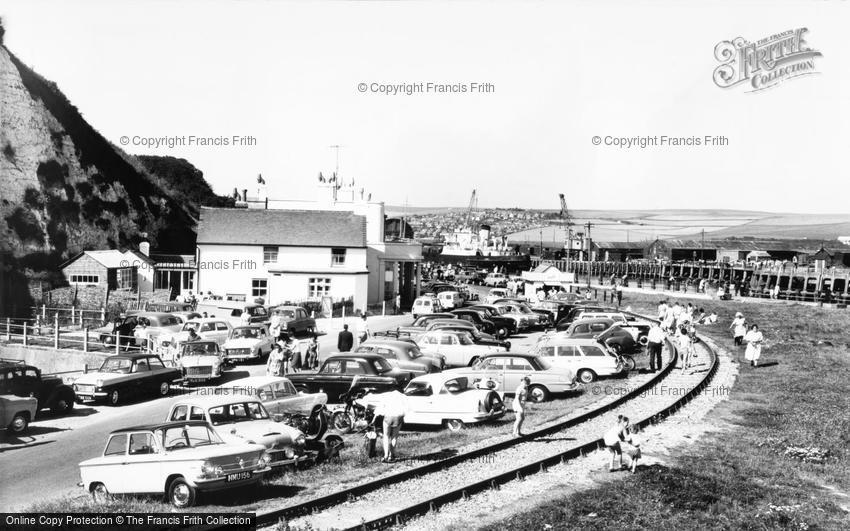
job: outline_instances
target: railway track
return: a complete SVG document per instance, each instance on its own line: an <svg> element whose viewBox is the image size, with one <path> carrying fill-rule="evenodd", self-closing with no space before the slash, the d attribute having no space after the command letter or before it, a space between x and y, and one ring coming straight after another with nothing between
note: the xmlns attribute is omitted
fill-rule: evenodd
<svg viewBox="0 0 850 531"><path fill-rule="evenodd" d="M543 470L550 466L581 456L602 447L601 434L612 425L618 413L629 416L633 424L641 427L658 422L677 411L707 386L717 369L717 357L705 343L698 343L699 354L695 371L684 374L675 367L678 355L672 342L668 340L666 366L657 375L615 399L594 409L533 431L520 438L509 439L333 492L329 494L267 512L257 514L257 527L285 522L295 528L326 529L383 529L399 525L411 517L421 515L470 495ZM205 531L217 528L204 526Z"/></svg>

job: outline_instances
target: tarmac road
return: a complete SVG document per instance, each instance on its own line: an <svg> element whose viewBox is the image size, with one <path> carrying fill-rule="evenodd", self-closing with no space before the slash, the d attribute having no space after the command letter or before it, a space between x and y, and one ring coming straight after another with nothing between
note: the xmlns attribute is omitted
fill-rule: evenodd
<svg viewBox="0 0 850 531"><path fill-rule="evenodd" d="M0 513L20 510L37 501L53 498L64 494L83 495L83 490L75 486L79 479L78 462L101 455L108 433L123 427L148 424L164 420L171 406L181 398L174 391L170 397L131 403L118 407L77 405L70 416L52 418L46 414L31 425L28 433L18 437L0 436ZM378 316L369 319L370 329L376 332L411 323L411 316ZM255 375L265 374L265 364L239 365L234 369L225 373L224 381ZM336 335L341 326L339 318L327 328L328 334L320 338L320 352L329 353L336 350ZM356 330L355 318L345 320Z"/></svg>

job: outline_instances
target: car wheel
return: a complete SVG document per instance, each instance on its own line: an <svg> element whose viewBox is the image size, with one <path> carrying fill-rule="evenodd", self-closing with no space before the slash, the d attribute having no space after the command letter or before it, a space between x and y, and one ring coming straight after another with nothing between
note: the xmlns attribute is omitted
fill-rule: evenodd
<svg viewBox="0 0 850 531"><path fill-rule="evenodd" d="M161 382L159 386L158 393L160 397L165 397L169 394L170 388L170 387L169 383L164 381L165 382Z"/></svg>
<svg viewBox="0 0 850 531"><path fill-rule="evenodd" d="M592 383L596 378L596 374L592 370L586 369L582 369L578 372L577 376L580 382L587 384Z"/></svg>
<svg viewBox="0 0 850 531"><path fill-rule="evenodd" d="M119 405L121 398L118 390L116 389L112 391L111 391L108 396L109 404L113 406L115 406Z"/></svg>
<svg viewBox="0 0 850 531"><path fill-rule="evenodd" d="M625 372L629 372L635 369L636 363L634 359L630 356L622 356L623 364L623 369Z"/></svg>
<svg viewBox="0 0 850 531"><path fill-rule="evenodd" d="M73 409L74 405L74 401L73 396L66 395L58 397L51 407L51 412L55 414L64 414L69 412Z"/></svg>
<svg viewBox="0 0 850 531"><path fill-rule="evenodd" d="M343 411L335 411L332 416L332 423L335 429L344 433L350 433L352 427L352 423L351 419L348 414Z"/></svg>
<svg viewBox="0 0 850 531"><path fill-rule="evenodd" d="M529 398L532 402L537 403L541 403L546 401L549 397L549 391L544 387L540 385L532 385L529 390Z"/></svg>
<svg viewBox="0 0 850 531"><path fill-rule="evenodd" d="M26 414L21 413L17 413L13 418L9 424L8 429L13 433L17 434L25 432L27 430L29 423L29 419Z"/></svg>
<svg viewBox="0 0 850 531"><path fill-rule="evenodd" d="M461 420L457 419L450 419L445 422L445 424L449 431L456 432L460 431L464 428L464 424Z"/></svg>
<svg viewBox="0 0 850 531"><path fill-rule="evenodd" d="M107 502L111 499L111 495L106 487L103 483L96 483L91 486L90 491L94 502L99 503L103 503Z"/></svg>
<svg viewBox="0 0 850 531"><path fill-rule="evenodd" d="M170 483L168 490L168 500L175 508L185 508L194 505L196 498L196 489L191 486L182 478L177 478Z"/></svg>

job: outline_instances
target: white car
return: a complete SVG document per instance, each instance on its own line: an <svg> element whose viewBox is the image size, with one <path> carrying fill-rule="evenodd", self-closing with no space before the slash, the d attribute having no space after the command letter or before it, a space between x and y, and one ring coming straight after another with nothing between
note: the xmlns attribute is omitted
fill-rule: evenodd
<svg viewBox="0 0 850 531"><path fill-rule="evenodd" d="M475 424L499 418L505 414L504 404L498 393L489 389L481 389L472 385L467 377L440 373L434 373L418 377L410 381L404 391L406 411L404 418L404 424L445 425L452 431L457 431L467 424ZM394 400L399 398L396 392L375 394L371 393L362 398L360 403L366 405L377 405L386 399Z"/></svg>
<svg viewBox="0 0 850 531"><path fill-rule="evenodd" d="M517 302L499 302L494 305L502 307L506 310L505 315L518 315L524 318L529 328L533 328L539 326L540 322L540 315L529 308L526 304Z"/></svg>
<svg viewBox="0 0 850 531"><path fill-rule="evenodd" d="M456 367L465 367L470 365L486 354L508 351L504 347L492 345L478 345L474 343L468 332L441 330L437 329L422 333L415 338L416 343L423 354L444 355L447 366Z"/></svg>
<svg viewBox="0 0 850 531"><path fill-rule="evenodd" d="M507 298L510 296L509 292L504 288L493 288L489 290L488 294L485 298L485 303L489 304L493 304L497 300Z"/></svg>
<svg viewBox="0 0 850 531"><path fill-rule="evenodd" d="M513 394L522 379L526 376L530 377L531 383L528 390L529 400L536 402L542 402L546 400L554 393L564 393L576 389L575 374L570 368L554 366L542 357L530 354L506 353L498 353L485 356L472 367L452 369L443 373L469 377L474 385L494 384L496 388L507 394Z"/></svg>
<svg viewBox="0 0 850 531"><path fill-rule="evenodd" d="M438 299L434 296L420 296L414 300L411 312L414 318L415 319L422 315L425 315L442 311L442 307Z"/></svg>
<svg viewBox="0 0 850 531"><path fill-rule="evenodd" d="M93 495L96 501L104 501L112 494L165 494L169 502L177 508L189 507L195 504L198 490L204 492L238 488L258 483L269 469L269 457L262 445L242 442L228 444L204 421L183 421L115 430L110 434L102 456L79 463L81 482L77 484Z"/></svg>
<svg viewBox="0 0 850 531"><path fill-rule="evenodd" d="M270 466L279 467L308 461L313 458L305 452L306 438L302 432L290 426L273 421L265 408L258 399L239 394L235 395L201 395L185 399L174 404L167 417L167 421L201 420L211 424L223 440L230 443L255 443L263 445L270 455Z"/></svg>
<svg viewBox="0 0 850 531"><path fill-rule="evenodd" d="M507 276L501 273L489 273L485 278L483 282L484 286L501 287L505 287L507 283Z"/></svg>
<svg viewBox="0 0 850 531"><path fill-rule="evenodd" d="M274 341L265 324L253 324L255 325L237 326L232 329L228 338L224 343L222 347L225 362L234 363L238 361L257 360L261 360L271 352Z"/></svg>
<svg viewBox="0 0 850 531"><path fill-rule="evenodd" d="M443 309L448 310L458 308L464 304L459 292L455 291L443 291L439 293L438 292L437 297Z"/></svg>
<svg viewBox="0 0 850 531"><path fill-rule="evenodd" d="M582 383L590 383L602 376L613 376L621 373L624 368L622 361L613 353L598 341L590 338L571 338L562 333L558 333L541 337L530 352L538 355L547 360L554 366L571 368Z"/></svg>
<svg viewBox="0 0 850 531"><path fill-rule="evenodd" d="M223 354L218 344L214 341L191 341L182 344L176 360L176 366L182 371L184 382L188 384L212 380L220 378L222 373Z"/></svg>
<svg viewBox="0 0 850 531"><path fill-rule="evenodd" d="M316 405L326 405L328 398L326 393L299 393L289 379L284 377L268 376L253 376L232 381L217 387L222 393L241 394L253 397L261 401L270 414L297 414L310 415Z"/></svg>
<svg viewBox="0 0 850 531"><path fill-rule="evenodd" d="M165 361L177 362L177 355L182 348L182 346L189 338L189 331L193 329L199 337L204 340L211 340L221 345L226 341L230 334L232 327L229 322L224 319L212 318L201 318L190 320L183 324L181 329L177 332L169 334L161 334L157 341L156 350Z"/></svg>

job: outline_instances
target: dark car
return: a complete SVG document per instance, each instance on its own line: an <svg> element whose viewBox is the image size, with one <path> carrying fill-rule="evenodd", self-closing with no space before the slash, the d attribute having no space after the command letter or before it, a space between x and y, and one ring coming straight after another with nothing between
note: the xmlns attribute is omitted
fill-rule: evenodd
<svg viewBox="0 0 850 531"><path fill-rule="evenodd" d="M396 332L401 334L402 333L414 334L423 332L429 323L435 320L442 319L456 319L459 317L452 313L434 313L420 316L414 320L414 322L410 325L397 328Z"/></svg>
<svg viewBox="0 0 850 531"><path fill-rule="evenodd" d="M410 342L390 339L372 338L361 344L354 352L377 354L404 370L408 370L417 376L428 373L441 371L445 366L445 357L440 355L424 355L419 349L415 342Z"/></svg>
<svg viewBox="0 0 850 531"><path fill-rule="evenodd" d="M270 319L270 314L268 310L265 306L258 304L244 304L246 305L231 310L230 317L239 318L243 324L267 323Z"/></svg>
<svg viewBox="0 0 850 531"><path fill-rule="evenodd" d="M271 312L271 329L279 327L281 331L297 336L304 336L315 332L316 328L316 322L303 307L291 305L283 305L272 308Z"/></svg>
<svg viewBox="0 0 850 531"><path fill-rule="evenodd" d="M496 327L495 336L501 338L505 338L512 334L516 333L517 329L516 321L514 319L507 317L501 315L494 307L485 305L475 305L463 309L466 310L474 310L482 313L482 316L494 323Z"/></svg>
<svg viewBox="0 0 850 531"><path fill-rule="evenodd" d="M560 331L564 330L577 319L582 313L591 312L595 313L608 312L618 312L619 310L609 307L593 305L582 305L572 308L566 316L558 321L555 327Z"/></svg>
<svg viewBox="0 0 850 531"><path fill-rule="evenodd" d="M640 349L640 345L635 340L631 333L621 327L621 324L616 322L611 319L601 318L596 318L592 319L581 319L575 322L566 329L566 335L569 337L582 338L595 338L602 341L618 354L630 354Z"/></svg>
<svg viewBox="0 0 850 531"><path fill-rule="evenodd" d="M497 327L493 321L485 317L481 310L463 308L451 311L450 313L456 315L461 319L472 323L478 327L482 332L490 334L497 335Z"/></svg>
<svg viewBox="0 0 850 531"><path fill-rule="evenodd" d="M567 302L555 300L543 300L545 301L540 301L532 306L533 311L547 311L553 324L558 323L568 316L569 312L576 307L576 303L572 302Z"/></svg>
<svg viewBox="0 0 850 531"><path fill-rule="evenodd" d="M180 368L166 367L157 355L146 353L131 353L108 357L97 371L85 373L76 380L73 385L77 402L94 401L105 401L111 405L117 405L129 396L168 396L171 384L183 381Z"/></svg>
<svg viewBox="0 0 850 531"><path fill-rule="evenodd" d="M323 392L327 394L329 402L337 403L341 401L340 397L351 389L354 378L358 377L358 387L365 389L369 389L375 392L384 392L392 390L402 390L413 377L412 373L394 366L380 355L364 353L333 355L326 359L318 372L299 372L288 375L289 379L298 390L310 393Z"/></svg>
<svg viewBox="0 0 850 531"><path fill-rule="evenodd" d="M72 409L75 401L75 394L71 386L64 384L61 378L57 376L43 376L39 369L22 361L12 360L0 360L0 395L11 395L36 398L38 402L38 410L49 409L54 413L66 413Z"/></svg>

